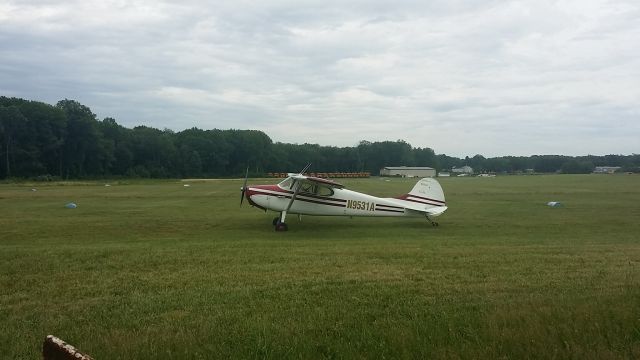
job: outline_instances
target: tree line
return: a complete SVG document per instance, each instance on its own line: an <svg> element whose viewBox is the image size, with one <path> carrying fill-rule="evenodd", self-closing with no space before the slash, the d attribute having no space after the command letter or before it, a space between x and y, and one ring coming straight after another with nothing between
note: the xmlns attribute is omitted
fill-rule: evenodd
<svg viewBox="0 0 640 360"><path fill-rule="evenodd" d="M0 97L0 179L15 178L69 179L111 177L174 178L240 176L249 165L252 176L258 176L270 172L289 172L301 170L310 161L315 172L369 172L376 175L383 166L430 166L442 171L469 164L477 172L518 172L532 169L537 172L554 172L581 173L591 172L595 166L620 166L626 171L638 171L640 167L640 154L572 157L556 155L521 157L510 156L489 158L477 155L463 159L436 153L430 148L414 148L403 140L377 142L361 141L354 147L321 146L317 144L294 144L274 142L264 132L255 130L206 130L193 128L177 132L168 129L160 130L149 126L124 127L109 117L99 120L88 107L74 100L61 100L54 106L46 103L16 98Z"/></svg>

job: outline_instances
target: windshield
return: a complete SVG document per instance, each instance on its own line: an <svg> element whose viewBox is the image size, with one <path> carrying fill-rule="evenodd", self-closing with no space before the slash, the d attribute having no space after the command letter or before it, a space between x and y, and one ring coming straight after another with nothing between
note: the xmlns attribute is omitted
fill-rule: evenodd
<svg viewBox="0 0 640 360"><path fill-rule="evenodd" d="M289 177L279 183L278 186L283 189L290 189L292 185L292 179Z"/></svg>

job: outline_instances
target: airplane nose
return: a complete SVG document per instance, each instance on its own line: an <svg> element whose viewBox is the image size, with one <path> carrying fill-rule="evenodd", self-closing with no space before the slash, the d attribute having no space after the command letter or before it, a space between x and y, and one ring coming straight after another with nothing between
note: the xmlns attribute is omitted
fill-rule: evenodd
<svg viewBox="0 0 640 360"><path fill-rule="evenodd" d="M254 192L252 192L250 186L247 186L246 183L240 188L241 192L241 197L240 206L242 206L244 198L246 197L246 199L250 202L251 202L251 198L250 200L251 194L252 196Z"/></svg>
<svg viewBox="0 0 640 360"><path fill-rule="evenodd" d="M256 193L255 188L250 187L252 186L246 186L244 192L245 190L245 196L247 200L251 201L251 196L255 195Z"/></svg>

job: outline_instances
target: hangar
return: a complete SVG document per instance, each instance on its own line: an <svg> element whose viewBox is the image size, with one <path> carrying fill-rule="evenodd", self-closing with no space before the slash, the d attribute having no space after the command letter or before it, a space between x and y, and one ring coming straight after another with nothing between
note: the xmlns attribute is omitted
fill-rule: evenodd
<svg viewBox="0 0 640 360"><path fill-rule="evenodd" d="M380 170L380 176L390 176L413 177L436 177L436 169L429 167L411 167L401 166L399 167L385 167Z"/></svg>

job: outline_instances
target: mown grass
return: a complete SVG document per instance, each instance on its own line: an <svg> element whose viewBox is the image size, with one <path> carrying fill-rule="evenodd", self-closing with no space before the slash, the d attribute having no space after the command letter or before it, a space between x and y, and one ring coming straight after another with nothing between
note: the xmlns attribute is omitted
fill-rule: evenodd
<svg viewBox="0 0 640 360"><path fill-rule="evenodd" d="M270 225L273 214L238 205L241 180L193 181L186 188L181 181L104 183L96 182L53 184L0 184L0 353L8 358L37 359L44 336L55 334L99 359L200 358L640 358L640 176L565 176L482 177L441 179L450 208L435 229L422 219L392 219L303 217L301 223L291 216L288 233L275 233ZM344 180L350 188L384 196L406 193L414 183L410 180ZM562 208L547 208L547 201L562 201ZM63 208L70 200L79 204L77 209Z"/></svg>

